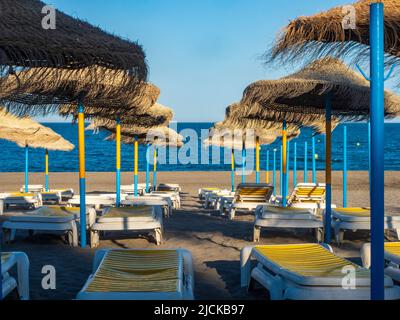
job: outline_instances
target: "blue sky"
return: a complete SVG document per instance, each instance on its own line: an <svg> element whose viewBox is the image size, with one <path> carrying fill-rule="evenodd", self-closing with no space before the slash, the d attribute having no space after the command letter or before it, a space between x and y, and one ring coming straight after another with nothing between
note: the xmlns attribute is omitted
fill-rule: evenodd
<svg viewBox="0 0 400 320"><path fill-rule="evenodd" d="M145 50L150 70L149 80L157 85L162 90L159 102L173 108L175 112L175 119L179 121L217 121L222 120L226 106L240 99L243 91L248 84L256 80L277 78L293 71L282 68L265 67L260 57L271 44L279 30L285 26L290 20L302 15L308 15L340 5L351 3L350 0L180 0L48 0L45 2L70 15L83 19L108 31L142 44ZM41 121L60 120L54 116L50 118L37 118Z"/></svg>

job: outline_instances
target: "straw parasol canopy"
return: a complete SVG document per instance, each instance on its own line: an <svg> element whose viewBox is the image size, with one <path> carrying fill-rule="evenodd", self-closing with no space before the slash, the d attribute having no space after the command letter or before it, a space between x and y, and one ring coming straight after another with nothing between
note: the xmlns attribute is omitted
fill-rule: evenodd
<svg viewBox="0 0 400 320"><path fill-rule="evenodd" d="M9 100L7 106L16 113L25 113L28 108L31 114L51 112L57 110L59 104L63 104L62 113L67 114L76 112L76 103L82 103L89 114L105 113L113 109L122 113L121 105L125 105L129 102L132 107L143 109L149 109L159 97L160 91L156 86L139 80L133 77L126 77L125 71L113 70L97 66L93 66L88 68L78 69L33 68L18 72L0 79L0 100Z"/></svg>
<svg viewBox="0 0 400 320"><path fill-rule="evenodd" d="M123 114L120 119L121 127L121 134L133 136L136 134L134 133L141 134L148 131L151 128L163 126L167 126L173 118L173 110L158 103L157 103L145 112L140 109L133 108ZM115 118L121 114L117 113L118 114L107 114L103 117L95 116L91 125L86 128L87 130L104 129L115 133L116 125Z"/></svg>
<svg viewBox="0 0 400 320"><path fill-rule="evenodd" d="M289 122L296 124L308 125L316 121L321 121L325 112L325 100L328 93L332 102L332 115L339 120L343 119L356 120L368 118L370 110L370 88L369 83L339 60L332 58L326 58L313 62L298 72L278 80L264 80L253 83L245 89L241 103L248 106L242 110L243 116L251 116L255 118L264 119L272 121L281 121L285 119ZM394 117L400 112L400 97L386 90L385 95L385 117Z"/></svg>
<svg viewBox="0 0 400 320"><path fill-rule="evenodd" d="M56 11L56 29L47 29L42 26L44 2L34 0L2 0L0 4L0 10L2 18L0 24L0 70L1 74L0 91L4 93L0 99L5 103L10 110L22 114L29 110L31 114L37 114L40 110L44 113L54 111L57 105L61 104L82 102L90 106L105 108L115 108L129 97L137 94L137 88L147 79L147 67L142 47L137 44L109 34L87 23L66 15L60 11Z"/></svg>
<svg viewBox="0 0 400 320"><path fill-rule="evenodd" d="M49 128L46 127L29 118L30 117L19 118L6 112L3 108L0 108L0 139L7 140L16 143L18 146L23 147L28 146L34 148L42 148L50 150L65 151L70 151L74 149L74 145L66 140Z"/></svg>
<svg viewBox="0 0 400 320"><path fill-rule="evenodd" d="M256 140L258 137L260 145L268 145L274 143L278 137L280 137L282 133L282 129L274 128L268 128L268 129L260 127L259 128L234 125L228 121L230 119L226 119L222 122L215 123L213 127L209 131L209 137L202 142L207 146L211 146L222 147L241 150L244 143L246 148L256 148ZM288 135L289 140L296 137L300 134L300 130L296 128L296 131L290 131Z"/></svg>
<svg viewBox="0 0 400 320"><path fill-rule="evenodd" d="M2 0L0 4L1 17L0 24L0 51L1 63L3 67L44 67L77 69L97 65L105 68L117 70L126 70L128 74L133 75L143 80L147 77L147 69L143 48L136 43L128 41L107 33L81 20L73 18L57 10L55 14L56 29L43 28L42 21L45 16L42 11L46 4L37 0Z"/></svg>
<svg viewBox="0 0 400 320"><path fill-rule="evenodd" d="M274 46L268 56L269 61L273 61L278 59L283 62L301 59L313 59L328 55L333 55L343 57L347 56L357 60L359 60L367 57L369 53L369 39L370 21L369 10L370 0L360 0L350 6L355 9L343 7L337 7L322 13L307 17L300 17L290 22L279 36ZM392 64L400 62L400 2L397 0L380 0L385 6L385 51L387 55L387 63ZM355 26L350 24L355 22Z"/></svg>
<svg viewBox="0 0 400 320"><path fill-rule="evenodd" d="M176 132L176 131L170 128L165 126L160 127L152 128L147 131L147 132L137 136L139 144L144 144L144 145L148 144L153 145L160 147L182 147L184 143L184 137ZM133 144L135 140L132 136L126 135L121 134L121 142L125 144ZM115 141L116 137L115 132L106 138L107 141Z"/></svg>

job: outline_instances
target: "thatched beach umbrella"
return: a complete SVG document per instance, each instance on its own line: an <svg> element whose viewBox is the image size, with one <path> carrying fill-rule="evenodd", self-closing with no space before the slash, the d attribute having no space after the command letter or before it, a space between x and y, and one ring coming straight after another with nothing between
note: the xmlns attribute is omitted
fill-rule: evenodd
<svg viewBox="0 0 400 320"><path fill-rule="evenodd" d="M302 59L313 59L331 55L342 57L347 56L357 61L364 59L369 57L370 49L370 8L371 0L361 0L354 3L350 6L342 6L333 8L327 11L312 16L296 18L287 25L279 36L275 44L272 49L268 58L272 60L290 61ZM384 50L387 55L386 60L389 64L398 64L400 61L400 4L398 0L380 0L385 6L385 18L384 27L385 37Z"/></svg>
<svg viewBox="0 0 400 320"><path fill-rule="evenodd" d="M253 106L262 117L283 121L289 119L295 123L302 122L306 125L311 124L325 112L326 122L326 214L325 218L326 226L326 241L330 241L331 207L331 120L332 114L339 119L343 118L358 119L369 116L369 99L370 89L367 82L348 68L341 61L334 59L325 59L316 61L295 74L276 81L261 81L254 83L247 87L244 93L242 103ZM399 111L399 97L387 91L384 96L386 101L385 112L387 116L394 117Z"/></svg>
<svg viewBox="0 0 400 320"><path fill-rule="evenodd" d="M350 15L346 17L340 16L339 9L334 9L327 13L309 18L300 19L291 24L284 35L272 51L272 58L280 56L288 58L288 54L293 57L323 55L334 53L340 57L352 54L357 60L369 51L370 73L369 79L360 68L360 72L371 82L371 118L370 172L371 216L371 255L372 259L371 276L371 298L375 300L383 300L385 296L384 285L384 180L384 108L385 104L384 83L389 77L391 72L386 76L384 75L385 61L393 66L399 63L399 35L400 8L398 0L390 0L372 1L365 0L356 2L350 10ZM365 45L365 51L361 45Z"/></svg>
<svg viewBox="0 0 400 320"><path fill-rule="evenodd" d="M108 69L115 71L115 76L121 77L126 85L127 92L136 88L135 84L147 80L147 68L144 51L138 44L111 35L87 23L71 17L59 11L50 12L50 18L57 22L55 27L42 24L44 17L42 10L46 6L43 2L34 0L2 0L1 7L2 18L0 22L0 69L2 77L1 83L22 69L35 68L31 78L25 79L22 88L17 87L15 91L6 98L9 108L18 112L24 112L30 109L34 113L38 113L39 109L34 106L41 106L45 111L50 110L37 98L41 95L29 94L24 96L23 87L35 86L38 79L37 72L42 75L42 80L47 79L51 70L51 78L56 84L65 73L65 69L77 70L87 68L90 72L89 80L94 88L103 77L110 75ZM85 177L84 142L84 103L90 103L83 92L77 103L76 91L67 86L64 91L61 85L41 96L46 102L52 99L54 105L69 103L78 105L79 117L79 160L80 192L81 246L86 247ZM101 105L95 106L105 108L116 108L115 102L123 90L117 87L112 90L107 90L103 96ZM53 69L60 69L60 74L54 73ZM0 86L0 92L4 89ZM111 101L110 105L106 101ZM23 101L20 100L23 95Z"/></svg>
<svg viewBox="0 0 400 320"><path fill-rule="evenodd" d="M116 180L117 206L119 202L120 186L120 145L122 136L127 136L132 138L132 141L136 141L135 148L135 166L134 175L135 195L137 195L138 169L138 149L139 139L145 138L150 133L156 131L150 131L150 130L168 125L173 117L173 110L158 103L145 112L133 108L129 113L125 114L119 119L117 121L111 120L107 117L98 117L94 118L92 124L86 128L88 130L103 129L115 134L116 146L116 154L117 158L116 165ZM179 136L172 136L171 132L171 138L176 138ZM149 151L149 143L148 145L147 153ZM155 154L157 152L155 148Z"/></svg>
<svg viewBox="0 0 400 320"><path fill-rule="evenodd" d="M29 147L34 148L42 148L46 150L45 173L46 187L46 191L48 191L48 174L49 170L48 163L48 150L65 151L71 151L75 146L56 133L51 129L42 125L31 119L29 117L19 118L6 112L3 108L0 108L0 139L8 140L15 143L19 146L25 148L25 192L28 192L28 186L29 152L28 154Z"/></svg>
<svg viewBox="0 0 400 320"><path fill-rule="evenodd" d="M256 153L256 182L259 183L260 161L260 146L272 144L276 140L279 135L273 128L265 129L261 127L253 127L244 125L243 122L241 126L231 123L229 117L226 117L224 121L215 124L209 131L209 137L203 142L207 146L213 146L227 148L231 149L231 183L232 191L235 191L235 161L234 150L242 150L242 182L245 183L246 149L255 149ZM233 104L226 109L238 106L238 104Z"/></svg>
<svg viewBox="0 0 400 320"><path fill-rule="evenodd" d="M148 129L146 133L139 134L134 137L127 135L120 135L120 141L124 144L141 144L146 146L146 192L149 192L150 178L150 146L153 146L153 186L156 187L157 181L157 166L158 148L168 147L179 148L183 146L184 137L169 127L162 126ZM134 170L137 175L138 169L138 150L135 146L135 159ZM117 141L117 134L114 133L106 138L106 140L113 141ZM137 184L137 179L135 179L135 184Z"/></svg>

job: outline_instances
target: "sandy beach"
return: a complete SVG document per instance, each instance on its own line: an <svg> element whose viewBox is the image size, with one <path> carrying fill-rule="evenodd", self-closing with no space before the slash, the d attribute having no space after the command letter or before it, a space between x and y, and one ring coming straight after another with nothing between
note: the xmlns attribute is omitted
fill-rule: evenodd
<svg viewBox="0 0 400 320"><path fill-rule="evenodd" d="M230 174L225 172L158 172L158 182L179 183L182 187L182 209L175 211L173 216L165 221L166 242L162 247L167 248L184 247L192 252L195 266L195 299L267 299L267 292L261 289L250 293L240 287L239 257L241 248L251 244L253 215L249 214L239 214L234 222L220 216L217 212L203 209L197 195L198 187L209 187L230 188ZM94 249L71 248L58 237L49 235L37 235L30 237L21 232L14 243L3 246L4 251L25 251L30 258L31 299L74 299L90 274ZM348 206L369 206L368 172L350 172L348 176ZM141 236L109 232L100 242L100 248L150 248L155 246L151 239ZM262 233L261 244L273 244L314 242L314 237L308 232L285 230L267 230ZM359 263L359 251L363 243L370 241L368 233L358 232L346 234L345 242L339 248L333 243L334 251L340 255ZM400 172L386 172L385 191L386 210L400 211L398 199L400 186ZM87 173L87 192L113 192L115 187L115 173L93 173ZM50 187L58 188L71 187L78 193L78 173L50 173ZM23 173L0 173L0 192L18 190L23 182ZM53 265L57 272L56 290L43 290L41 286L42 275L41 270L44 265ZM333 203L340 207L342 203L342 172L333 172ZM29 184L43 184L44 180L43 174L30 174ZM132 173L122 173L122 184L130 184L133 180ZM324 182L324 172L318 172L318 180ZM298 182L303 181L302 171L298 173ZM248 176L246 181L255 181L254 176ZM144 175L140 174L140 182L144 182ZM10 212L6 212L2 219L6 219ZM237 175L236 182L240 182L241 177ZM261 177L265 181L265 172Z"/></svg>

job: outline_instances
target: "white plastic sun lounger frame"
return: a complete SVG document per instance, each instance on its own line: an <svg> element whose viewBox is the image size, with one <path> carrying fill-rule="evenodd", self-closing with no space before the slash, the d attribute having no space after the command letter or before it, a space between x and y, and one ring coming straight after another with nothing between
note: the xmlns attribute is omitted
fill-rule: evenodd
<svg viewBox="0 0 400 320"><path fill-rule="evenodd" d="M22 252L4 252L2 253L10 254L9 258L1 265L2 277L2 297L3 299L12 291L17 288L19 296L21 300L29 300L29 260L26 254ZM9 271L15 266L17 267L17 280L9 275Z"/></svg>
<svg viewBox="0 0 400 320"><path fill-rule="evenodd" d="M156 191L169 191L178 193L182 192L182 188L179 184L161 183L157 186Z"/></svg>
<svg viewBox="0 0 400 320"><path fill-rule="evenodd" d="M160 206L163 210L163 217L168 218L172 215L172 211L173 205L171 198L167 197L163 197L151 196L148 195L137 197L127 195L126 200L122 200L121 203L122 206L131 206L135 205L148 206Z"/></svg>
<svg viewBox="0 0 400 320"><path fill-rule="evenodd" d="M198 196L199 200L203 201L204 200L207 193L214 192L218 192L222 190L222 189L217 188L213 188L213 190L210 190L210 188L202 188L198 189Z"/></svg>
<svg viewBox="0 0 400 320"><path fill-rule="evenodd" d="M279 228L302 229L310 229L315 230L316 241L319 243L323 241L324 233L324 227L323 220L319 218L315 215L315 211L310 209L304 209L305 212L308 211L308 213L288 213L284 214L274 213L270 213L266 214L263 210L268 208L270 206L258 206L255 211L255 218L253 236L253 242L260 242L261 232L261 228Z"/></svg>
<svg viewBox="0 0 400 320"><path fill-rule="evenodd" d="M70 245L74 247L78 246L78 231L76 219L73 216L69 217L49 217L43 216L24 215L20 216L11 216L4 222L2 226L4 234L3 235L4 242L15 241L16 231L19 230L46 231L66 232L68 241Z"/></svg>
<svg viewBox="0 0 400 320"><path fill-rule="evenodd" d="M238 193L240 189L240 184L237 190L236 190L235 196L233 200L229 205L228 203L224 206L227 206L228 216L230 220L234 220L235 219L236 211L241 211L246 210L250 212L251 212L255 211L258 206L263 205L267 205L270 203L269 201L273 191L272 186L264 187L259 187L260 189L264 188L269 191L269 195L264 197L267 199L265 201L255 202L248 201L246 198L243 200L236 200L237 195L236 194L237 193ZM249 188L248 186L244 186L243 188ZM254 186L255 189L258 186Z"/></svg>
<svg viewBox="0 0 400 320"><path fill-rule="evenodd" d="M85 201L86 207L92 207L96 209L97 210L99 210L104 207L109 207L115 205L115 200L109 197L106 197L102 195L86 195ZM79 196L75 196L71 199L69 199L67 203L72 206L80 206L80 200Z"/></svg>
<svg viewBox="0 0 400 320"><path fill-rule="evenodd" d="M44 193L45 192L40 193L42 198L42 203L45 204L61 204L62 200L62 195L61 191L51 191Z"/></svg>
<svg viewBox="0 0 400 320"><path fill-rule="evenodd" d="M28 185L28 193L37 193L45 191L45 189L43 185L37 184L39 185ZM25 185L24 185L20 187L20 192L23 193L25 192Z"/></svg>
<svg viewBox="0 0 400 320"><path fill-rule="evenodd" d="M205 194L204 202L203 207L206 209L211 208L215 210L219 210L220 208L220 203L221 205L220 199L223 197L230 197L234 198L234 193L229 190L221 190L217 192L209 192Z"/></svg>
<svg viewBox="0 0 400 320"><path fill-rule="evenodd" d="M87 292L85 291L88 287L102 263L107 253L116 249L102 249L96 251L93 264L92 272L84 286L77 296L77 300L193 300L194 296L193 292L194 288L194 275L192 255L187 249L176 249L178 253L178 272L180 276L178 288L177 292ZM145 251L154 251L159 249L128 249L126 250ZM167 249L170 250L175 250L173 249Z"/></svg>
<svg viewBox="0 0 400 320"><path fill-rule="evenodd" d="M120 190L121 193L131 195L129 194L134 194L134 185L132 184L130 185L121 185ZM145 192L145 188L146 188L145 184L138 184L137 190L139 195L143 195Z"/></svg>
<svg viewBox="0 0 400 320"><path fill-rule="evenodd" d="M97 217L95 210L89 210L90 232L90 244L92 248L98 247L100 240L100 232L105 231L154 231L157 246L163 244L163 215L161 206L152 206L154 211L154 218L133 217L125 218L119 217L115 218L111 217L103 217L111 208L104 208L102 214Z"/></svg>
<svg viewBox="0 0 400 320"><path fill-rule="evenodd" d="M171 200L173 204L173 209L175 209L176 210L181 208L181 201L180 194L176 192L155 191L154 191L149 194L147 194L147 196L151 196L168 198L171 199Z"/></svg>
<svg viewBox="0 0 400 320"><path fill-rule="evenodd" d="M25 207L27 206L28 208L35 209L43 205L42 198L40 193L35 193L31 196L16 196L10 193L2 193L4 194L0 194L0 197L3 201L3 207L7 208L10 206L18 206ZM3 209L4 210L0 210L1 211L5 210Z"/></svg>
<svg viewBox="0 0 400 320"><path fill-rule="evenodd" d="M352 230L350 231L359 230L370 230L371 223L370 221L370 217L359 217L341 214L332 209L332 226L337 244L341 244L343 242L344 236L345 231ZM394 216L385 215L385 219L384 226L385 230L394 230L396 233L398 239L400 240L400 215L396 220Z"/></svg>
<svg viewBox="0 0 400 320"><path fill-rule="evenodd" d="M271 300L370 300L370 296L371 292L369 279L362 279L357 285L356 290L346 290L341 285L341 279L334 277L321 278L319 277L304 277L287 270L258 253L255 249L258 246L249 246L242 249L241 254L241 286L251 288L251 281L255 280L268 290L270 294ZM385 277L385 300L395 300L400 299L400 287L394 285L392 281L389 277ZM332 253L332 248L326 244L319 244ZM251 269L252 258L258 262L257 266Z"/></svg>
<svg viewBox="0 0 400 320"><path fill-rule="evenodd" d="M385 270L385 274L390 277L395 281L400 283L400 256L389 253L389 252L385 251L385 259L386 263ZM369 243L365 243L361 249L361 259L364 267L366 268L370 268L371 264L371 244Z"/></svg>

